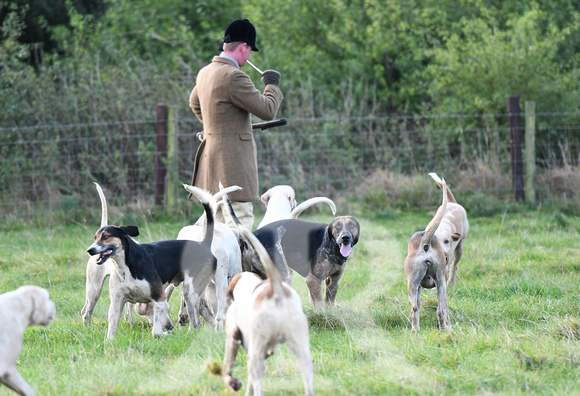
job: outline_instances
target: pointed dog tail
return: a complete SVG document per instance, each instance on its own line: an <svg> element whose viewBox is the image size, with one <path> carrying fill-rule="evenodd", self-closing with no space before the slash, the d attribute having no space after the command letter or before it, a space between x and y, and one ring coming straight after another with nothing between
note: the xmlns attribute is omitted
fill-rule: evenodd
<svg viewBox="0 0 580 396"><path fill-rule="evenodd" d="M303 202L296 207L291 212L288 217L290 219L297 219L300 214L305 210L315 205L320 203L324 203L328 205L331 209L334 216L336 213L336 206L332 200L328 198L324 197L313 197Z"/></svg>
<svg viewBox="0 0 580 396"><path fill-rule="evenodd" d="M226 188L224 188L220 181L219 185L220 187L220 191L216 192L213 196L217 203L223 196L231 192L235 191L242 190L242 187L235 185L230 186Z"/></svg>
<svg viewBox="0 0 580 396"><path fill-rule="evenodd" d="M438 209L434 217L428 225L423 236L420 241L420 247L421 245L426 252L430 244L433 236L439 226L442 219L447 206L448 200L448 191L446 183L444 179L440 179L437 177L441 182L440 186L442 190L443 196L441 205ZM430 174L432 178L433 174Z"/></svg>
<svg viewBox="0 0 580 396"><path fill-rule="evenodd" d="M254 248L265 268L267 277L270 281L272 288L272 295L276 298L285 294L286 294L283 284L282 278L265 248L255 235L251 231L241 224L235 213L227 195L225 193L222 198L227 209L226 211L234 222L239 233L247 239Z"/></svg>
<svg viewBox="0 0 580 396"><path fill-rule="evenodd" d="M183 184L183 187L190 193L194 196L198 198L204 207L205 212L207 221L205 229L205 235L202 243L206 244L210 246L212 242L214 233L214 223L215 215L217 208L217 204L212 194L207 191L191 185Z"/></svg>
<svg viewBox="0 0 580 396"><path fill-rule="evenodd" d="M445 183L445 181L440 178L439 178L437 174L433 172L432 171L429 175L438 185L442 190L443 188L443 183ZM447 188L447 196L448 202L453 203L458 203L455 199L453 194L449 188Z"/></svg>
<svg viewBox="0 0 580 396"><path fill-rule="evenodd" d="M222 199L223 196L231 192L235 191L242 190L242 187L235 185L230 186L226 188L224 188L221 182L219 182L219 186L220 190L213 195L214 200L217 202L218 207L223 205L225 204L223 200Z"/></svg>
<svg viewBox="0 0 580 396"><path fill-rule="evenodd" d="M101 187L98 183L94 182L95 185L99 196L100 197L102 213L101 218L101 223L100 228L102 228L108 225L108 211L106 199L103 191Z"/></svg>

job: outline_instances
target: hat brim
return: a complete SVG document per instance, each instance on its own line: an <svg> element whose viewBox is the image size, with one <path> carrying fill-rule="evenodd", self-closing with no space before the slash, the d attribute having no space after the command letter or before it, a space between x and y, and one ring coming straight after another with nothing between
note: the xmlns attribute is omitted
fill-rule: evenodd
<svg viewBox="0 0 580 396"><path fill-rule="evenodd" d="M252 51L258 52L260 50L254 45L253 45L246 43L247 44L251 46L252 47ZM219 51L223 52L224 50L223 46L224 42L223 41L219 48Z"/></svg>

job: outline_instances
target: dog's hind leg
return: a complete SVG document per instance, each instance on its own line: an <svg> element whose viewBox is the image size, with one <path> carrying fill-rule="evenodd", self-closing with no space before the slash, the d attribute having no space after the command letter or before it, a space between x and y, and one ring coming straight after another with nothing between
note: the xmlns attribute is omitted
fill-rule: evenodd
<svg viewBox="0 0 580 396"><path fill-rule="evenodd" d="M290 337L288 337L286 341L288 346L295 356L300 369L305 392L305 395L314 395L313 386L313 364L309 345L308 324L305 316L304 320L300 320L299 329L294 329Z"/></svg>
<svg viewBox="0 0 580 396"><path fill-rule="evenodd" d="M208 326L215 326L214 312L216 312L216 305L217 305L215 296L216 292L214 283L209 281L204 294L200 296L199 305L199 312ZM189 323L189 317L185 294L183 292L178 318L178 323L183 326ZM221 328L215 328L218 330L223 330L223 324Z"/></svg>
<svg viewBox="0 0 580 396"><path fill-rule="evenodd" d="M442 330L447 330L451 325L449 313L447 294L445 278L442 273L438 275L437 290L437 299L438 301L437 314L439 322L439 328Z"/></svg>
<svg viewBox="0 0 580 396"><path fill-rule="evenodd" d="M183 326L189 323L189 317L187 309L187 305L185 297L183 293L182 291L180 309L178 315L178 323Z"/></svg>
<svg viewBox="0 0 580 396"><path fill-rule="evenodd" d="M420 298L421 290L420 282L410 279L408 282L408 294L410 302L412 306L411 316L412 318L412 332L420 332L419 322L420 310L421 306L421 302Z"/></svg>
<svg viewBox="0 0 580 396"><path fill-rule="evenodd" d="M127 302L125 305L124 309L125 311L125 320L129 321L127 322L132 322L133 318L133 314L134 304Z"/></svg>
<svg viewBox="0 0 580 396"><path fill-rule="evenodd" d="M201 316L204 320L207 326L214 328L215 326L215 318L213 313L214 309L210 299L209 301L206 295L202 294L200 297L199 308L199 312ZM207 289L205 293L207 294Z"/></svg>
<svg viewBox="0 0 580 396"><path fill-rule="evenodd" d="M447 282L447 286L454 286L456 283L456 276L458 268L458 264L462 257L464 244L465 239L462 239L457 246L454 252L453 257L452 263L451 263Z"/></svg>
<svg viewBox="0 0 580 396"><path fill-rule="evenodd" d="M194 286L192 278L186 278L183 282L183 295L189 319L189 332L193 331L193 329L200 326L199 309L200 301L201 299L194 289Z"/></svg>
<svg viewBox="0 0 580 396"><path fill-rule="evenodd" d="M0 378L0 383L2 383L20 395L27 396L34 396L34 392L32 389L21 376L15 367L11 367L6 370L4 374Z"/></svg>
<svg viewBox="0 0 580 396"><path fill-rule="evenodd" d="M93 313L97 302L102 292L105 280L109 276L108 263L99 266L96 262L98 257L96 256L91 256L88 261L86 272L86 296L85 303L81 311L81 315L83 319L83 323L88 326L91 322Z"/></svg>
<svg viewBox="0 0 580 396"><path fill-rule="evenodd" d="M265 358L267 355L267 349L268 347L265 342L260 340L255 335L250 343L250 350L248 350L248 383L246 395L263 395L262 381L265 370Z"/></svg>
<svg viewBox="0 0 580 396"><path fill-rule="evenodd" d="M242 387L242 382L234 377L233 376L233 370L235 361L239 348L239 346L242 341L242 335L238 327L232 324L229 328L226 329L226 340L224 362L224 370L222 373L222 378L225 384L227 385L235 391L237 391Z"/></svg>
<svg viewBox="0 0 580 396"><path fill-rule="evenodd" d="M205 296L200 296L199 305L199 313L203 318L208 325L213 325L214 321L212 300L210 295L213 292L210 287L212 283L209 283L206 291ZM180 309L178 315L178 323L183 326L189 323L189 319L188 306L186 300L185 293L182 293L181 300Z"/></svg>
<svg viewBox="0 0 580 396"><path fill-rule="evenodd" d="M216 274L215 279L215 286L212 281L208 287L213 286L213 295L217 303L212 305L215 309L213 311L215 315L214 324L216 330L219 331L223 330L227 308L226 295L226 289L228 285L227 269L218 267L218 271L222 271L223 274Z"/></svg>

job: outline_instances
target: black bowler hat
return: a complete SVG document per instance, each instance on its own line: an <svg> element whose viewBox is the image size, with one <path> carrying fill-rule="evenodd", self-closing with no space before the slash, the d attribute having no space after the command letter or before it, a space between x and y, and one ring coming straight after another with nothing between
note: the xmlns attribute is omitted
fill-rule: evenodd
<svg viewBox="0 0 580 396"><path fill-rule="evenodd" d="M238 42L243 42L251 46L253 51L259 51L255 44L256 38L256 31L254 27L248 19L239 19L231 22L226 29L219 50L223 52L223 43Z"/></svg>

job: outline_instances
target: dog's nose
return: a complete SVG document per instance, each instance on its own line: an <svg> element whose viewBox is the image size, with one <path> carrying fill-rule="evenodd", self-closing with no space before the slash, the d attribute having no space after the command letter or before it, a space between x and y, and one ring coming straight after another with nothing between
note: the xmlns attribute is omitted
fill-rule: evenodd
<svg viewBox="0 0 580 396"><path fill-rule="evenodd" d="M91 248L87 249L87 253L92 256L96 254L97 254L96 249L93 247L89 247Z"/></svg>

